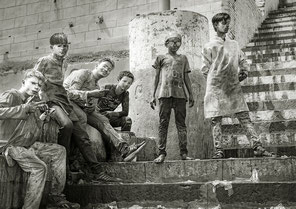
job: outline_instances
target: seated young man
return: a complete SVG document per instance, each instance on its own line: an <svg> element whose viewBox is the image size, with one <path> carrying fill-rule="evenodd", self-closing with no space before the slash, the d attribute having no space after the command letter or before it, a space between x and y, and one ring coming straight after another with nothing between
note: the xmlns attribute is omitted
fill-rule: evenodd
<svg viewBox="0 0 296 209"><path fill-rule="evenodd" d="M134 144L129 146L127 142L117 133L111 125L107 117L103 115L96 109L97 99L105 95L106 90L99 90L97 84L100 79L108 76L114 68L114 62L108 58L102 58L93 70L87 69L82 69L73 71L64 81L64 86L68 93L68 97L73 103L73 108L75 113L78 117L83 125L89 124L100 132L103 136L103 140L109 140L106 142L111 142L115 146L116 150L120 152L124 162L128 162L132 161L136 156L139 151L145 146L145 142Z"/></svg>
<svg viewBox="0 0 296 209"><path fill-rule="evenodd" d="M129 94L128 90L132 84L134 80L134 76L131 72L127 71L121 71L118 77L118 82L116 85L112 84L104 86L104 89L109 91L104 91L104 95L99 99L97 106L101 114L106 116L109 120L110 124L114 127L121 127L121 131L130 131L131 129L132 121L130 117L128 117L129 109ZM121 103L123 109L120 111L114 111Z"/></svg>
<svg viewBox="0 0 296 209"><path fill-rule="evenodd" d="M52 173L52 181L49 199L49 204L59 207L66 208L80 208L79 204L67 201L62 193L64 189L66 178L66 151L64 147L57 144L36 142L41 136L42 122L40 118L40 113L39 109L45 110L46 107L43 102L35 102L33 101L45 79L40 72L30 70L26 72L20 90L12 89L1 94L0 97L0 138L8 141L4 146L0 148L0 154L2 153L5 157L9 166L13 166L15 162L21 167L21 169L29 174L23 208L38 209L40 204L46 180L48 169L46 163L40 159L52 159L48 162Z"/></svg>

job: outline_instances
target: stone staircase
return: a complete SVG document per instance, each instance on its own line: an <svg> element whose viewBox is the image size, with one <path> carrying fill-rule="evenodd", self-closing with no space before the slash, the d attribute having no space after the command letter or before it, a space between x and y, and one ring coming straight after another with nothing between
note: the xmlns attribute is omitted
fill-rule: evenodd
<svg viewBox="0 0 296 209"><path fill-rule="evenodd" d="M248 78L242 82L242 88L248 105L250 110L250 117L264 145L269 150L281 155L291 156L296 154L295 144L296 138L296 84L296 62L295 58L296 40L296 20L295 16L296 12L296 3L290 3L275 11L272 11L261 25L251 42L243 49L251 66ZM237 119L229 118L223 118L223 124L224 146L227 147L228 156L235 154L239 157L249 157L252 153L246 150L250 145Z"/></svg>
<svg viewBox="0 0 296 209"><path fill-rule="evenodd" d="M251 66L248 78L242 82L243 91L250 110L250 117L256 128L264 145L269 150L275 152L282 157L274 158L254 158L250 145L237 119L229 117L223 118L223 141L226 156L235 158L215 160L167 161L160 165L145 161L133 163L102 163L107 174L125 179L125 183L115 184L100 184L68 186L66 192L69 199L78 201L87 208L92 208L92 204L116 202L115 205L121 208L221 208L232 209L245 208L296 208L296 176L295 172L296 166L296 148L295 144L296 138L296 75L296 61L294 60L296 44L296 3L291 3L270 13L259 29L250 43L243 49Z"/></svg>

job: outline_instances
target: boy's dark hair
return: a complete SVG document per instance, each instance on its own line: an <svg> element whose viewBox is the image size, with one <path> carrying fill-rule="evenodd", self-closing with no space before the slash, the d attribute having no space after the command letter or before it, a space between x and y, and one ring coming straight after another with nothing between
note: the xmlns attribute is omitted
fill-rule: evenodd
<svg viewBox="0 0 296 209"><path fill-rule="evenodd" d="M129 71L121 71L119 74L117 79L118 79L119 82L124 76L128 77L132 79L133 82L134 80L134 75Z"/></svg>
<svg viewBox="0 0 296 209"><path fill-rule="evenodd" d="M32 77L35 77L44 83L46 79L41 72L37 71L33 69L28 69L25 73L24 78L23 76L23 80L25 80Z"/></svg>
<svg viewBox="0 0 296 209"><path fill-rule="evenodd" d="M113 69L115 66L115 65L114 61L109 58L103 58L99 60L98 64L102 63L103 62L109 62L112 66Z"/></svg>
<svg viewBox="0 0 296 209"><path fill-rule="evenodd" d="M62 33L57 33L53 34L50 38L50 45L52 45L63 44L68 43L68 39L66 34Z"/></svg>
<svg viewBox="0 0 296 209"><path fill-rule="evenodd" d="M229 20L228 19L230 20L231 18L229 14L227 13L218 13L212 17L212 23L215 30L216 31L215 25L224 20L225 21Z"/></svg>

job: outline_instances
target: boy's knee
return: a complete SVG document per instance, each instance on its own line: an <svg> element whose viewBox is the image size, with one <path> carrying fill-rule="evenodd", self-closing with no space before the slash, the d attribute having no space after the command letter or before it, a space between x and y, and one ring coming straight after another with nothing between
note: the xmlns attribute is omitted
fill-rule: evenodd
<svg viewBox="0 0 296 209"><path fill-rule="evenodd" d="M70 119L69 121L67 121L63 124L62 125L65 130L67 130L71 131L73 128L73 123Z"/></svg>

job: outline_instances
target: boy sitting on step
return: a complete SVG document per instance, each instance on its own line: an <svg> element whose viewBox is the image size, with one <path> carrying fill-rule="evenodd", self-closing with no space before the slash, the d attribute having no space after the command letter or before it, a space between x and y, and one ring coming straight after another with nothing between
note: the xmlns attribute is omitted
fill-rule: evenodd
<svg viewBox="0 0 296 209"><path fill-rule="evenodd" d="M131 129L132 121L130 117L128 117L129 109L129 94L128 90L132 84L134 80L134 76L131 72L127 71L120 71L118 78L118 83L116 84L105 85L104 87L105 91L103 96L99 100L97 106L101 114L106 116L109 120L110 124L114 127L121 127L121 131L130 131ZM121 104L123 110L115 112L115 109Z"/></svg>
<svg viewBox="0 0 296 209"><path fill-rule="evenodd" d="M175 115L175 120L178 133L179 142L181 159L184 160L188 160L193 159L187 156L188 152L187 147L187 130L185 122L186 114L186 107L187 97L185 91L185 87L189 94L189 107L193 107L194 103L192 92L191 83L189 76L190 70L189 64L186 55L176 54L181 45L182 38L180 34L174 33L170 33L165 40L165 45L168 49L168 53L164 55L158 55L153 66L156 71L155 79L154 81L153 98L150 104L153 110L156 103L156 91L158 86L160 75L162 79L158 98L159 100L159 143L158 141L159 156L153 161L156 163L160 163L164 162L166 155L166 145L168 128L170 119L171 109L174 109Z"/></svg>
<svg viewBox="0 0 296 209"><path fill-rule="evenodd" d="M202 56L203 64L201 70L207 81L206 91L204 99L204 109L206 118L211 118L212 124L212 134L214 139L215 151L213 158L224 158L224 153L221 146L222 138L222 134L221 125L223 116L227 116L235 114L242 126L247 132L247 136L251 139L255 156L273 156L273 154L268 152L264 149L252 124L249 115L249 110L244 98L240 82L247 77L248 65L244 55L236 41L228 39L226 35L229 29L230 21L230 16L226 13L217 13L212 19L212 23L216 33L215 38L205 45L202 52Z"/></svg>
<svg viewBox="0 0 296 209"><path fill-rule="evenodd" d="M51 168L52 175L51 188L49 196L49 203L55 207L68 208L80 208L79 204L69 202L62 193L64 189L66 178L66 151L64 147L57 144L36 142L42 135L41 130L42 122L40 118L40 109L45 110L46 108L44 102L34 102L33 98L37 96L39 91L45 80L44 76L40 72L29 70L25 74L20 90L13 89L5 92L0 95L0 139L7 140L7 144L0 148L0 154L2 153L5 157L9 166L13 166L15 162L19 165L22 170L29 173L23 207L25 209L38 209L40 204L49 168ZM50 163L48 166L42 159L50 159Z"/></svg>

